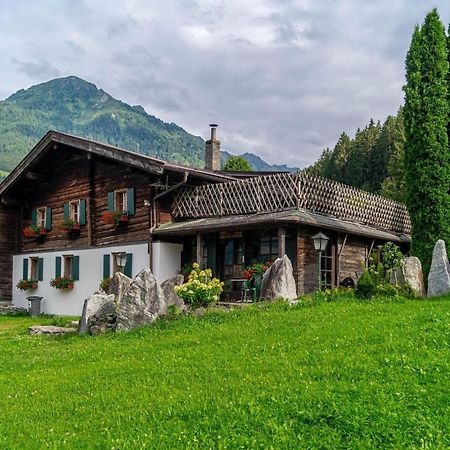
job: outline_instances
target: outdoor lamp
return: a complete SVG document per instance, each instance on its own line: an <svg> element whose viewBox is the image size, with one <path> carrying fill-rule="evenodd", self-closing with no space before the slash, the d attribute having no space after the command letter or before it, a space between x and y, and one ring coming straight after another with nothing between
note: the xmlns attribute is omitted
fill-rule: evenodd
<svg viewBox="0 0 450 450"><path fill-rule="evenodd" d="M313 236L312 235L312 239L314 243L315 250L320 252L325 251L328 244L329 238L324 234L320 232Z"/></svg>
<svg viewBox="0 0 450 450"><path fill-rule="evenodd" d="M126 265L127 260L127 256L126 252L121 252L117 254L117 265L121 271L123 269Z"/></svg>
<svg viewBox="0 0 450 450"><path fill-rule="evenodd" d="M315 250L319 252L318 263L318 280L319 290L323 289L322 288L322 271L321 267L322 259L322 252L325 251L328 244L329 238L324 234L320 232L313 236L312 235L312 239L314 243Z"/></svg>

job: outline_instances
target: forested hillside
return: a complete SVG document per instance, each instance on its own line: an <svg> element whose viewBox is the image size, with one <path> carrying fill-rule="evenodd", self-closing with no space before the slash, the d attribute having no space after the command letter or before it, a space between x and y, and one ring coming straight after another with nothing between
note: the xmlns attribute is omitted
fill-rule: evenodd
<svg viewBox="0 0 450 450"><path fill-rule="evenodd" d="M396 116L389 116L383 124L372 120L362 129L358 129L353 139L343 132L333 149L326 148L317 162L305 170L310 173L318 175L389 197L395 200L404 202L405 198L403 169L404 139L403 112L401 108Z"/></svg>
<svg viewBox="0 0 450 450"><path fill-rule="evenodd" d="M116 99L94 85L74 76L57 79L19 91L0 103L0 177L6 171L10 171L43 136L50 129L68 133L110 144L155 157L196 167L204 167L204 140L200 137L192 135L174 123L166 123L155 117L146 113L142 106L131 106ZM254 170L278 170L277 166L272 167L253 154L244 155ZM224 159L229 156L226 152Z"/></svg>

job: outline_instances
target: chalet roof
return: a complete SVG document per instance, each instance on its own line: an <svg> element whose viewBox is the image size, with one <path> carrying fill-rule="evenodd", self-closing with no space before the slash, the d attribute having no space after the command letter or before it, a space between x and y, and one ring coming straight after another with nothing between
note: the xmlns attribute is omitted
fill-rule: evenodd
<svg viewBox="0 0 450 450"><path fill-rule="evenodd" d="M192 234L198 232L214 232L224 230L239 229L248 228L256 225L275 224L279 225L300 224L318 227L370 238L374 239L387 240L399 243L410 243L410 236L407 234L382 230L375 227L364 225L354 222L335 218L324 214L312 212L302 209L292 209L278 212L235 215L220 217L211 217L179 222L173 222L165 224L154 230L154 234L163 236L184 235Z"/></svg>
<svg viewBox="0 0 450 450"><path fill-rule="evenodd" d="M0 195L4 194L20 177L26 171L46 152L50 149L59 144L75 148L82 151L116 161L124 164L150 173L159 174L169 173L182 174L189 171L189 176L206 182L216 182L231 181L236 179L232 176L207 170L194 168L178 164L168 162L110 145L63 133L50 130L45 135L5 179L0 185Z"/></svg>

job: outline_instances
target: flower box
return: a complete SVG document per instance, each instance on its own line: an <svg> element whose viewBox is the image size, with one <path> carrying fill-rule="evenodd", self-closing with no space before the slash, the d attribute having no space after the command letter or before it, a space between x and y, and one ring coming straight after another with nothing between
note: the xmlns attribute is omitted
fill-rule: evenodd
<svg viewBox="0 0 450 450"><path fill-rule="evenodd" d="M43 228L41 228L39 232L39 235L42 236L46 236L47 234L47 230Z"/></svg>
<svg viewBox="0 0 450 450"><path fill-rule="evenodd" d="M63 231L68 233L75 232L75 233L80 231L81 227L79 223L77 223L72 220L65 220L59 225L59 229Z"/></svg>
<svg viewBox="0 0 450 450"><path fill-rule="evenodd" d="M38 285L38 281L33 279L26 280L22 279L17 283L16 287L20 290L26 291L27 290L33 289L37 289Z"/></svg>
<svg viewBox="0 0 450 450"><path fill-rule="evenodd" d="M113 224L117 227L124 226L128 224L129 220L129 216L127 212L108 211L102 214L102 221L107 224Z"/></svg>
<svg viewBox="0 0 450 450"><path fill-rule="evenodd" d="M51 286L61 291L74 289L74 280L70 278L62 277L58 277L53 279L50 281L50 286Z"/></svg>
<svg viewBox="0 0 450 450"><path fill-rule="evenodd" d="M47 235L47 230L44 228L39 227L39 226L32 225L26 227L22 229L22 234L24 238L39 238Z"/></svg>

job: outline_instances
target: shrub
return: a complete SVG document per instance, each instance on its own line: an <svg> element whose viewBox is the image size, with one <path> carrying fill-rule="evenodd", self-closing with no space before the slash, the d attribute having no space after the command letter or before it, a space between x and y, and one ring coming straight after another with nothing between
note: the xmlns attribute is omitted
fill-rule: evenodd
<svg viewBox="0 0 450 450"><path fill-rule="evenodd" d="M107 293L109 293L108 292L112 279L111 277L104 277L99 286L101 290L102 290Z"/></svg>
<svg viewBox="0 0 450 450"><path fill-rule="evenodd" d="M213 278L211 269L207 269L201 270L198 264L194 262L188 281L180 286L175 286L175 291L178 296L193 307L207 306L219 300L219 297L223 290L223 282L216 278Z"/></svg>
<svg viewBox="0 0 450 450"><path fill-rule="evenodd" d="M357 298L364 299L369 299L376 295L377 291L377 287L372 278L368 270L365 270L359 279L356 286L355 290L355 294Z"/></svg>

